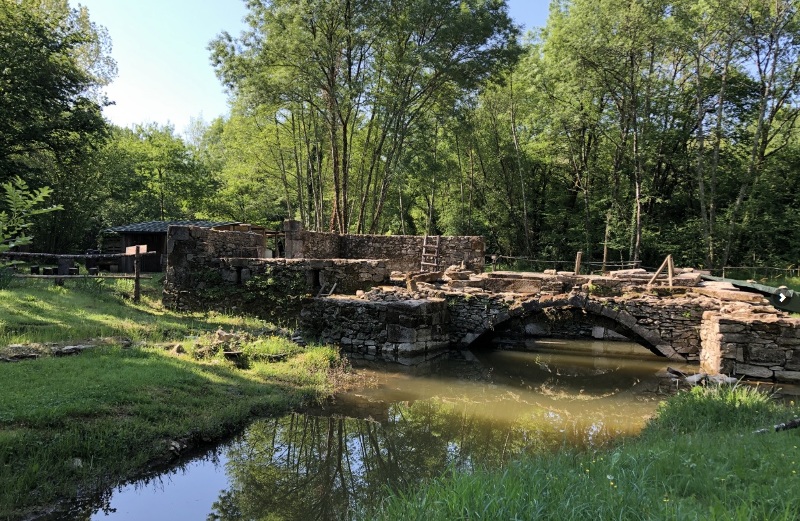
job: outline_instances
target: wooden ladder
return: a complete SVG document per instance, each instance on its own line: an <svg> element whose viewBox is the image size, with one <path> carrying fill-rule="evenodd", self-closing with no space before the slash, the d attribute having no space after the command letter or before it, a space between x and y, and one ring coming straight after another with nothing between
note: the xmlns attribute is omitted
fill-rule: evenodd
<svg viewBox="0 0 800 521"><path fill-rule="evenodd" d="M440 236L435 236L431 237L425 234L423 242L421 261L421 272L429 271L434 272L439 270L439 260ZM429 242L429 239L433 239L433 242Z"/></svg>

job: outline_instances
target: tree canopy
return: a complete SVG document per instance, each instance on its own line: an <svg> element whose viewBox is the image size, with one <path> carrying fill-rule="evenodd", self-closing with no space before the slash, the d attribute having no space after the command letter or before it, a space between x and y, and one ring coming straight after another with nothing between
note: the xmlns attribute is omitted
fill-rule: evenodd
<svg viewBox="0 0 800 521"><path fill-rule="evenodd" d="M109 129L101 117L102 86L114 73L107 34L91 22L86 10L69 10L64 0L18 0L1 3L0 65L0 182L18 174L33 187L53 186L53 201L66 211L39 217L35 230L47 249L87 247L101 228L133 220L200 218L232 220L277 227L284 218L299 218L307 228L341 233L484 234L490 254L568 260L580 249L586 259L607 266L632 262L654 267L669 253L681 264L710 268L734 264L797 266L800 254L797 203L800 186L797 118L800 113L800 29L796 4L790 0L552 0L547 25L521 38L504 0L249 0L246 31L239 35L221 34L209 44L211 64L231 96L231 116L208 123L197 122L185 137L170 127L146 124L130 129Z"/></svg>

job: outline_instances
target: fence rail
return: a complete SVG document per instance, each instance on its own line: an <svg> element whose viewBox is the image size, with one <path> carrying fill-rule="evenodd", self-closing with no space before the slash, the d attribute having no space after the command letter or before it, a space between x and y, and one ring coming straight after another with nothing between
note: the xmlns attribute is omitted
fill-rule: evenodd
<svg viewBox="0 0 800 521"><path fill-rule="evenodd" d="M563 260L543 259L539 259L515 256L495 255L486 255L485 266L492 266L492 271L496 271L498 265L507 265L514 269L530 268L535 270L554 269L560 272L560 268L570 271L573 271L576 264L576 259ZM580 266L588 268L593 272L616 270L641 268L641 261L617 261L604 263L599 261L579 261Z"/></svg>

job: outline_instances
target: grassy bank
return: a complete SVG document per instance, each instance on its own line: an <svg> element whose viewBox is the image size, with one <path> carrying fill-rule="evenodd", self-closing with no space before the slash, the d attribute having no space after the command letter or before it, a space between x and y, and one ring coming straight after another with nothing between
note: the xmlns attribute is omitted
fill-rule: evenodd
<svg viewBox="0 0 800 521"><path fill-rule="evenodd" d="M754 430L797 417L800 411L795 405L780 405L764 395L747 388L697 388L667 401L641 436L622 442L613 449L592 453L558 452L518 462L503 470L451 475L427 484L416 490L389 498L378 512L368 513L367 519L442 520L458 519L647 520L659 519L680 520L794 520L800 517L800 430L755 435Z"/></svg>
<svg viewBox="0 0 800 521"><path fill-rule="evenodd" d="M106 287L58 287L40 284L28 284L0 291L0 353L25 349L47 354L47 342L74 343L105 337L97 346L72 357L42 356L38 359L0 365L0 519L17 519L62 499L89 497L120 481L168 461L198 445L220 439L246 423L254 416L280 412L331 393L329 374L339 363L338 352L326 347L302 348L281 338L248 335L246 331L265 330L266 324L236 317L175 314L161 308L156 284L151 285L141 305L134 306L126 297L125 288L116 284ZM244 333L217 335L209 333L220 328ZM235 363L225 358L225 351L238 351ZM25 346L9 348L14 342Z"/></svg>
<svg viewBox="0 0 800 521"><path fill-rule="evenodd" d="M25 279L15 281L9 289L0 290L0 347L16 343L80 341L91 338L110 337L124 337L134 341L167 341L220 328L255 329L264 327L264 323L250 318L220 315L176 314L164 309L161 304L161 288L159 279L143 280L141 303L132 303L133 285L132 280L87 278L67 280L64 286L58 286L48 281Z"/></svg>

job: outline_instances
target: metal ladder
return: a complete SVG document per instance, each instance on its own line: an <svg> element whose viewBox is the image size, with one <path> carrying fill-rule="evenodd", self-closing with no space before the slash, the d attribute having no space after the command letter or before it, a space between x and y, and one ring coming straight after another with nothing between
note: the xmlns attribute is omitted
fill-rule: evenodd
<svg viewBox="0 0 800 521"><path fill-rule="evenodd" d="M432 236L424 235L421 259L421 266L420 271L424 272L429 271L434 272L439 270L439 258L440 236ZM429 239L433 239L435 242L429 242Z"/></svg>

